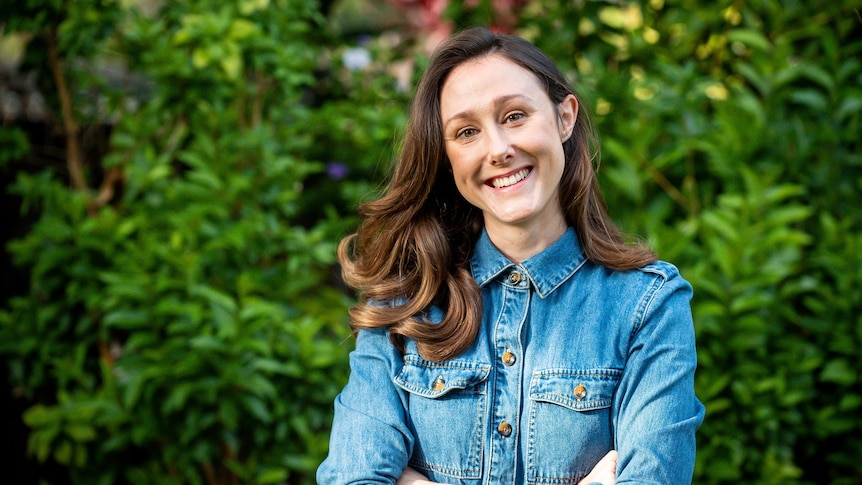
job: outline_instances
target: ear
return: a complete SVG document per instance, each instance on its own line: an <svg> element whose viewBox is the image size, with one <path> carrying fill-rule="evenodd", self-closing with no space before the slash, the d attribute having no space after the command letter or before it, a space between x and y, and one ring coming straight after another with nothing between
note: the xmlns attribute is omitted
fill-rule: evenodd
<svg viewBox="0 0 862 485"><path fill-rule="evenodd" d="M570 137L573 131L577 118L579 106L577 99L574 95L570 94L561 102L557 105L558 117L558 124L560 132L561 142L567 141Z"/></svg>

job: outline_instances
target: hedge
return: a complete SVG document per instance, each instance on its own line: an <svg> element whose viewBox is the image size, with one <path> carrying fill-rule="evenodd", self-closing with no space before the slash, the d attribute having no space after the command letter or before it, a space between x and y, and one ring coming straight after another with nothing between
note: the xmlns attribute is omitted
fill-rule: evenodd
<svg viewBox="0 0 862 485"><path fill-rule="evenodd" d="M34 75L48 114L36 121L5 112L0 130L0 171L8 181L4 202L14 207L6 250L14 266L5 269L0 339L9 402L25 412L6 417L10 426L26 426L26 453L10 473L19 482L90 483L313 483L313 471L326 452L332 400L346 378L351 339L345 313L355 297L340 284L333 248L355 224L355 205L378 191L397 147L412 86L427 57L422 30L490 23L528 37L556 59L584 94L602 138L600 178L612 212L627 230L641 235L692 282L699 358L696 388L708 411L699 435L695 483L857 483L862 480L862 263L862 127L862 43L859 8L850 2L652 0L640 2L562 0L454 3L427 25L404 24L401 3L364 18L355 12L367 3L258 0L151 3L43 0L3 5L2 35L23 45L16 76Z"/></svg>

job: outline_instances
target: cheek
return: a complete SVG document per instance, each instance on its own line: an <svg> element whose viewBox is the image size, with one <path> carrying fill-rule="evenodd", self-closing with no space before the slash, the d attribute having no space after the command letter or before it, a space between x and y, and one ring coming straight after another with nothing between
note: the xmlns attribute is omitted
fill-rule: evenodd
<svg viewBox="0 0 862 485"><path fill-rule="evenodd" d="M457 184L461 184L462 180L471 176L471 167L467 157L465 155L462 150L446 149L446 154L449 161L449 166L452 173Z"/></svg>
<svg viewBox="0 0 862 485"><path fill-rule="evenodd" d="M473 196L472 198L471 194L473 190L469 184L470 178L462 173L455 171L454 176L455 185L459 193L467 200L472 202Z"/></svg>
<svg viewBox="0 0 862 485"><path fill-rule="evenodd" d="M456 188L462 197L473 205L476 205L476 195L477 189L474 184L474 172L468 164L463 163L458 160L454 160L450 159L452 174Z"/></svg>
<svg viewBox="0 0 862 485"><path fill-rule="evenodd" d="M552 146L550 153L551 159L556 171L561 175L563 171L565 166L565 162L566 158L564 149L562 143L557 143Z"/></svg>

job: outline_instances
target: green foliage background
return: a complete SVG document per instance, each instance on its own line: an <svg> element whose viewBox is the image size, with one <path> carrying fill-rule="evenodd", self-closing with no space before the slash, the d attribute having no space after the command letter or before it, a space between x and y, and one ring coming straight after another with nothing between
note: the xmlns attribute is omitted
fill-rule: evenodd
<svg viewBox="0 0 862 485"><path fill-rule="evenodd" d="M11 390L25 409L28 456L73 483L313 483L313 470L326 452L332 399L346 378L350 342L345 313L353 298L339 283L333 248L354 223L355 203L371 195L383 180L405 117L410 82L425 60L408 27L345 21L330 4L289 0L262 0L169 2L153 13L123 2L46 0L3 4L3 33L31 33L21 69L37 72L60 132L74 133L75 147L58 137L63 160L44 160L32 130L8 120L0 128L0 167L27 231L5 247L27 284L15 281L0 310L0 347ZM701 429L695 483L857 483L862 480L862 315L862 145L862 42L860 12L851 2L649 0L636 2L546 0L516 3L517 29L556 59L584 94L603 140L600 176L612 212L627 230L642 235L692 281L700 366L696 385L708 415ZM488 0L470 8L452 3L445 14L458 26L492 23L497 13ZM359 46L372 63L349 70L341 60ZM100 65L123 66L122 82L112 82ZM408 66L407 87L393 77L392 65Z"/></svg>

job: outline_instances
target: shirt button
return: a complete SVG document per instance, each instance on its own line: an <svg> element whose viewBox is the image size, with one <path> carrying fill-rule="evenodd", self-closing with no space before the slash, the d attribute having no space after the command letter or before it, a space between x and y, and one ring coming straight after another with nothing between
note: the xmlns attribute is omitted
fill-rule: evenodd
<svg viewBox="0 0 862 485"><path fill-rule="evenodd" d="M497 430L499 434L503 437L507 437L511 435L512 431L512 426L506 422L504 421L498 426Z"/></svg>
<svg viewBox="0 0 862 485"><path fill-rule="evenodd" d="M587 391L586 387L582 384L578 384L575 388L574 390L574 394L577 400L579 401L583 400L586 396L587 395Z"/></svg>
<svg viewBox="0 0 862 485"><path fill-rule="evenodd" d="M515 271L509 275L509 282L514 285L516 285L522 280L522 276L519 272Z"/></svg>
<svg viewBox="0 0 862 485"><path fill-rule="evenodd" d="M502 356L502 360L503 364L507 366L511 366L515 364L516 360L516 357L511 351L507 350Z"/></svg>
<svg viewBox="0 0 862 485"><path fill-rule="evenodd" d="M442 376L438 376L433 382L432 385L432 389L435 391L442 391L445 385L445 381Z"/></svg>

